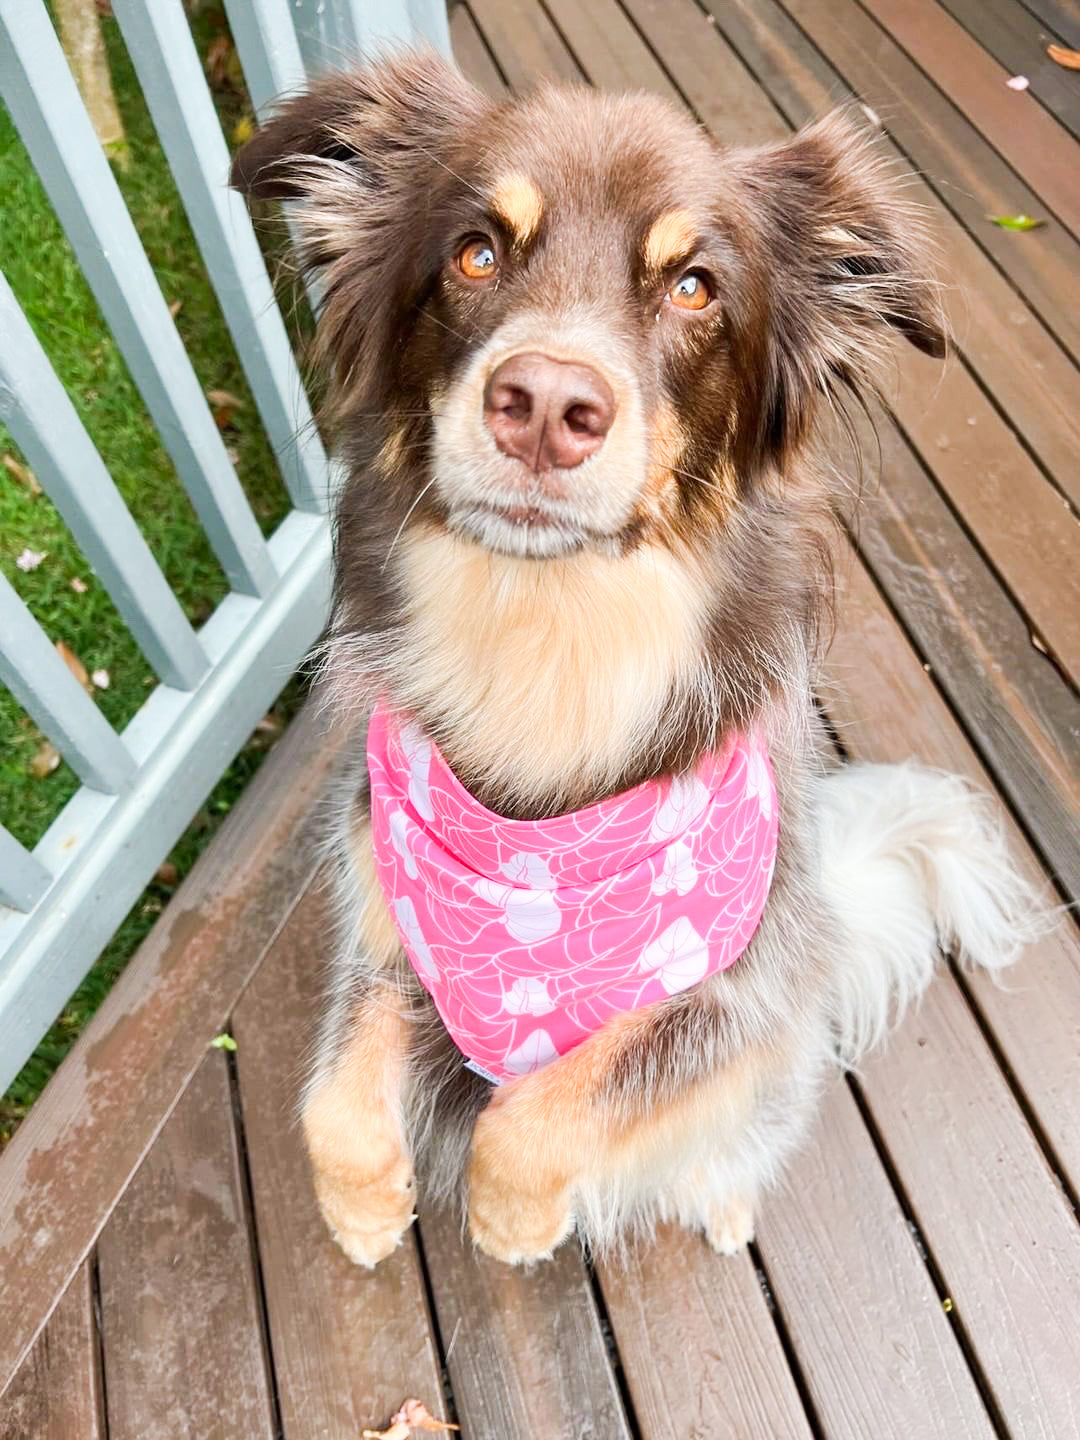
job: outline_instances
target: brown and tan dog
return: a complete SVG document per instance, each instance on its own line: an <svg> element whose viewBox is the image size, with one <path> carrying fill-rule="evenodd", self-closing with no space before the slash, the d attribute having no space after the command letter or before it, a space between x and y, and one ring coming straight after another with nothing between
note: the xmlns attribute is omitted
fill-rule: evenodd
<svg viewBox="0 0 1080 1440"><path fill-rule="evenodd" d="M821 615L829 603L828 530L846 493L819 441L820 421L866 391L890 331L939 356L946 340L922 228L886 169L844 119L833 116L770 148L719 149L689 119L654 99L553 88L496 105L433 55L407 55L376 67L327 76L285 106L237 155L233 180L248 196L292 199L303 267L321 276L317 356L329 380L326 416L349 475L336 512L336 608L325 652L325 681L334 706L357 717L356 763L344 780L335 831L342 933L303 1122L325 1219L351 1258L373 1264L393 1249L413 1216L415 1172L433 1197L464 1194L476 1243L511 1262L546 1255L575 1227L595 1246L662 1215L699 1227L725 1252L749 1240L758 1197L805 1131L822 1081L880 1037L891 1013L928 983L939 939L986 965L1008 964L1033 923L1034 902L1011 872L993 815L956 780L909 767L827 767L810 691ZM692 990L618 1018L547 1068L495 1090L463 1067L407 962L373 874L362 743L364 707L375 693L418 719L467 788L488 808L519 819L551 816L689 767L734 727L766 734L779 787L781 828L775 880L761 925L740 961Z"/></svg>

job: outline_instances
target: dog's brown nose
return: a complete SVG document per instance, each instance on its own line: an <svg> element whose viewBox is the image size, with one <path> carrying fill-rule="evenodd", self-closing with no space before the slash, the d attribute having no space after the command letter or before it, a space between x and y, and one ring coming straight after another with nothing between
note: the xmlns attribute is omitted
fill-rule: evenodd
<svg viewBox="0 0 1080 1440"><path fill-rule="evenodd" d="M485 419L501 452L522 461L536 472L555 468L572 469L601 447L615 417L615 401L609 384L589 366L555 360L538 352L515 355L500 365L488 380L484 396Z"/></svg>

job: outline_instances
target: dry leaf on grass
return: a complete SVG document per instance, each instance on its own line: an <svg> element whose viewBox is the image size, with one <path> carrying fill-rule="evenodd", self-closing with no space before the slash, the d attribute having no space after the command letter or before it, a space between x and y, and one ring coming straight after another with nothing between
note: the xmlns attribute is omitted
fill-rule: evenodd
<svg viewBox="0 0 1080 1440"><path fill-rule="evenodd" d="M205 395L212 406L239 409L244 408L245 404L243 399L224 389L208 389Z"/></svg>
<svg viewBox="0 0 1080 1440"><path fill-rule="evenodd" d="M154 878L155 882L164 886L175 886L178 882L178 869L174 863L168 860L161 863L155 873Z"/></svg>
<svg viewBox="0 0 1080 1440"><path fill-rule="evenodd" d="M454 1423L437 1420L422 1401L414 1398L405 1400L399 1409L391 1418L389 1428L382 1430L365 1429L361 1434L367 1440L410 1440L413 1431L440 1432L460 1431L460 1427Z"/></svg>
<svg viewBox="0 0 1080 1440"><path fill-rule="evenodd" d="M1072 70L1080 70L1080 51L1068 49L1054 44L1049 44L1046 51L1047 55L1060 66Z"/></svg>
<svg viewBox="0 0 1080 1440"><path fill-rule="evenodd" d="M184 303L182 299L177 299L169 302L168 308L170 315L175 319L182 308Z"/></svg>
<svg viewBox="0 0 1080 1440"><path fill-rule="evenodd" d="M89 692L92 688L89 675L85 666L73 650L62 641L57 641L54 646L58 654L71 673L81 686Z"/></svg>
<svg viewBox="0 0 1080 1440"><path fill-rule="evenodd" d="M42 494L43 490L33 471L9 452L5 452L0 458L0 462L17 483L28 491L31 496L37 496Z"/></svg>
<svg viewBox="0 0 1080 1440"><path fill-rule="evenodd" d="M56 749L48 742L44 742L32 758L29 767L32 774L37 778L44 778L54 771L59 767L61 757Z"/></svg>
<svg viewBox="0 0 1080 1440"><path fill-rule="evenodd" d="M232 423L234 411L245 408L245 403L243 399L224 389L207 389L206 397L211 407L214 420L220 430L226 430Z"/></svg>

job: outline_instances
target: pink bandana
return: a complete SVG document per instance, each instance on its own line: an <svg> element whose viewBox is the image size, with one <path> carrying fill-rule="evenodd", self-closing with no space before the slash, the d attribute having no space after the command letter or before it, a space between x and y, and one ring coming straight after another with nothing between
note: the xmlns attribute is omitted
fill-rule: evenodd
<svg viewBox="0 0 1080 1440"><path fill-rule="evenodd" d="M379 703L367 734L375 869L411 963L470 1067L498 1082L531 1072L570 1050L613 1017L687 989L735 962L754 935L769 893L777 845L777 800L771 765L760 737L733 736L720 754L705 757L690 774L642 785L576 812L541 821L506 820L481 806L458 781L435 746L415 725Z"/></svg>

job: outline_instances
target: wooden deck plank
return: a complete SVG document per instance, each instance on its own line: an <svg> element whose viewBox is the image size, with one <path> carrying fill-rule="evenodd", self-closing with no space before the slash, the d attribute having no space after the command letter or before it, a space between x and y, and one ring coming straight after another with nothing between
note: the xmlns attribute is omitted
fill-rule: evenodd
<svg viewBox="0 0 1080 1440"><path fill-rule="evenodd" d="M102 1392L92 1290L91 1262L86 1260L78 1270L13 1381L0 1400L0 1440L105 1440Z"/></svg>
<svg viewBox="0 0 1080 1440"><path fill-rule="evenodd" d="M940 0L941 4L964 29L1012 75L1021 74L1030 81L1029 94L1033 95L1076 137L1080 137L1080 93L1073 74L1059 66L1046 54L1047 46L1058 38L1016 0Z"/></svg>
<svg viewBox="0 0 1080 1440"><path fill-rule="evenodd" d="M592 84L612 90L646 89L677 105L681 105L681 98L659 65L641 43L640 39L616 3L600 7L573 0L547 0L546 8Z"/></svg>
<svg viewBox="0 0 1080 1440"><path fill-rule="evenodd" d="M74 1273L204 1055L206 1048L316 865L313 841L320 828L313 806L332 764L338 743L310 707L281 740L211 846L196 866L0 1159L0 1394L39 1332L69 1277Z"/></svg>
<svg viewBox="0 0 1080 1440"><path fill-rule="evenodd" d="M1080 236L1080 169L1075 162L1075 145L1069 133L1028 94L1010 91L1005 85L1010 72L993 59L956 21L935 3L926 5L925 0L861 0L869 14L873 15L933 82L958 106L983 136L1042 199L1043 204L1076 236Z"/></svg>
<svg viewBox="0 0 1080 1440"><path fill-rule="evenodd" d="M942 203L955 215L1074 358L1080 357L1080 316L1071 302L1080 256L1080 246L1064 227L1053 225L1018 236L987 222L987 214L1041 213L1040 200L1022 178L1007 165L950 98L942 94L878 24L853 0L784 0L783 9L772 0L731 0L731 4L711 6L717 27L743 54L759 53L754 72L772 91L787 69L786 57L806 44L794 21L844 78L845 85L834 93L833 100L843 100L848 86L880 116L889 134L934 190Z"/></svg>
<svg viewBox="0 0 1080 1440"><path fill-rule="evenodd" d="M576 84L581 78L580 71L548 17L533 0L470 0L470 7L476 21L512 89L519 91L527 90L542 78L552 78Z"/></svg>
<svg viewBox="0 0 1080 1440"><path fill-rule="evenodd" d="M450 31L452 51L458 64L470 79L494 99L502 99L506 93L506 86L488 51L471 13L464 4L458 4L452 11L450 17Z"/></svg>
<svg viewBox="0 0 1080 1440"><path fill-rule="evenodd" d="M1048 483L968 372L956 362L938 363L908 347L897 355L900 388L893 407L907 436L998 574L1053 655L1074 680L1080 679L1080 533L1073 513Z"/></svg>
<svg viewBox="0 0 1080 1440"><path fill-rule="evenodd" d="M963 776L989 790L991 784L950 711L865 572L857 567L843 566L838 601L838 627L826 663L828 713L846 748L861 759L889 762L912 757ZM1080 1092L1080 937L1073 925L1065 923L1027 950L1020 966L1002 987L981 971L967 978L980 1009L1074 1190L1080 1190L1080 1113L1074 1099ZM1012 852L1029 876L1038 879L1042 870L1014 820L1005 819Z"/></svg>
<svg viewBox="0 0 1080 1440"><path fill-rule="evenodd" d="M785 1440L809 1440L812 1432L750 1254L725 1259L712 1251L702 1237L674 1227L661 1227L654 1241L634 1244L623 1259L605 1262L599 1268L605 1302L618 1345L642 1440L669 1440L675 1436L699 1436L714 1440L744 1440L748 1437L781 1437Z"/></svg>
<svg viewBox="0 0 1080 1440"><path fill-rule="evenodd" d="M529 1269L510 1267L480 1253L462 1236L459 1221L447 1211L421 1212L421 1233L457 1410L465 1435L480 1440L578 1440L582 1435L627 1440L630 1435L580 1250L571 1240L551 1260Z"/></svg>
<svg viewBox="0 0 1080 1440"><path fill-rule="evenodd" d="M255 1222L284 1440L308 1440L321 1435L350 1440L366 1427L382 1426L405 1397L419 1395L437 1415L442 1407L439 1364L425 1303L423 1282L412 1233L392 1256L370 1271L352 1264L333 1241L318 1211L296 1115L300 1086L322 985L322 963L332 930L328 897L317 881L297 906L236 1007L232 1027L237 1044L236 1061L255 1212Z"/></svg>
<svg viewBox="0 0 1080 1440"><path fill-rule="evenodd" d="M1080 508L1080 429L1075 422L1075 398L1080 380L1075 364L972 236L946 208L926 181L912 175L905 186L910 200L925 208L941 246L940 269L947 286L944 298L957 344L969 367L1049 473L1058 489ZM736 144L751 133L764 133L761 107L745 97L760 84L788 123L796 127L828 111L852 87L772 0L756 0L752 19L735 7L725 7L713 46L697 41L697 11L665 5L662 0L626 0L626 6L674 72L690 103L720 139ZM903 167L911 164L885 133L879 145ZM757 78L757 83L729 58L737 51ZM716 86L717 63L724 64L725 85ZM836 27L831 21L821 33L831 40ZM718 46L729 52L721 63L714 52Z"/></svg>
<svg viewBox="0 0 1080 1440"><path fill-rule="evenodd" d="M1050 30L1058 41L1066 47L1080 48L1080 3L1076 0L1021 0L1021 4Z"/></svg>
<svg viewBox="0 0 1080 1440"><path fill-rule="evenodd" d="M881 1053L867 1060L859 1083L921 1230L936 1261L999 1410L1014 1440L1050 1440L1080 1430L1080 1398L1076 1391L1080 1310L1080 1239L1071 1207L1048 1167L989 1051L976 1040L971 1014L957 986L942 977Z"/></svg>
<svg viewBox="0 0 1080 1440"><path fill-rule="evenodd" d="M233 1118L227 1061L219 1050L209 1052L114 1211L97 1242L109 1440L274 1440L274 1419Z"/></svg>
<svg viewBox="0 0 1080 1440"><path fill-rule="evenodd" d="M865 508L859 527L864 550L877 576L947 684L954 702L972 718L989 760L1015 802L1022 805L1069 893L1080 892L1080 847L1074 823L1075 779L1062 757L1074 751L1080 728L1080 706L1049 660L1033 646L1029 628L892 425L887 420L879 426L883 459L880 500ZM723 40L698 31L697 10L689 4L672 7L649 0L628 0L629 12L678 81L687 56L695 100L706 87L699 56L710 57L713 92L731 100L740 120L739 139L774 138L786 132L782 121ZM961 427L997 445L997 473L1001 481L1019 447L968 377L948 387L949 396L976 406L976 427L966 426L972 410L945 416L957 455L937 451L922 412L942 376L914 370L898 413L918 428L939 472L947 472L981 507L978 452L972 455L967 436L955 437ZM1059 505L1056 516L1072 525L1058 497L1033 476L1041 504ZM1060 536L1058 573L1080 574L1080 566L1067 563L1069 536ZM1028 575L1043 564L1037 538L1029 532ZM603 11L606 26L615 32L625 22L609 0ZM655 66L650 56L636 75L648 87ZM863 425L864 455L875 456L877 442ZM1042 607L1049 616L1061 600L1044 590ZM1001 539L1010 538L994 520Z"/></svg>
<svg viewBox="0 0 1080 1440"><path fill-rule="evenodd" d="M878 424L881 464L876 493L864 502L858 528L859 544L878 582L932 668L996 780L1018 810L1068 895L1080 896L1080 838L1075 827L1076 777L1073 763L1080 726L1080 710L1075 695L1032 641L1029 624L1000 588L953 515L926 480L916 460L892 425ZM863 453L874 454L867 437Z"/></svg>
<svg viewBox="0 0 1080 1440"><path fill-rule="evenodd" d="M987 1439L994 1434L945 1312L846 1085L839 1080L828 1090L812 1140L792 1166L781 1192L766 1199L759 1216L758 1243L773 1293L796 1350L823 1432L833 1440L957 1440L957 1436Z"/></svg>

